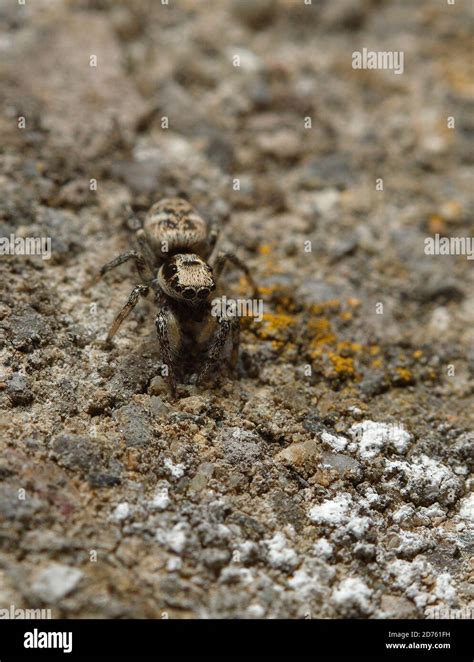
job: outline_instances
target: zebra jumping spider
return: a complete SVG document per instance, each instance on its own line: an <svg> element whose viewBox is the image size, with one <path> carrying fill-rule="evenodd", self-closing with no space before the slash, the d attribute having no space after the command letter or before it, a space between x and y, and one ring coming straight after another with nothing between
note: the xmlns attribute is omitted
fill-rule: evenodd
<svg viewBox="0 0 474 662"><path fill-rule="evenodd" d="M153 205L146 215L143 227L135 233L139 250L130 250L120 255L101 268L99 277L116 267L130 260L134 261L142 283L134 287L125 305L117 315L107 335L108 344L140 299L152 291L159 310L155 323L163 361L167 368L166 376L172 396L176 397L177 384L198 359L199 362L197 384L201 385L208 377L222 355L229 336L232 341L231 364L234 368L238 357L240 326L238 317L212 316L210 297L214 290L225 265L228 261L244 272L257 298L258 291L246 265L233 253L215 251L218 234L217 225L208 226L206 222L186 200L178 198L165 198Z"/></svg>

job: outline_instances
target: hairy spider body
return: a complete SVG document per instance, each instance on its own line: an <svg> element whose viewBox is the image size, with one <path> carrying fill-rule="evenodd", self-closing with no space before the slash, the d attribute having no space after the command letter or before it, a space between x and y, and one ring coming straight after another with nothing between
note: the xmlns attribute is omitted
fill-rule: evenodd
<svg viewBox="0 0 474 662"><path fill-rule="evenodd" d="M163 361L167 369L165 373L173 396L176 396L177 382L196 368L198 373L198 383L202 383L210 374L223 354L228 340L232 342L231 364L235 366L238 354L240 328L238 317L212 316L210 298L227 261L244 271L256 297L259 293L246 265L232 253L214 253L218 234L216 226L209 226L188 202L179 198L167 198L153 205L146 216L143 228L137 231L136 238L140 250L124 253L102 267L100 276L126 261L133 260L143 283L133 288L127 302L115 319L108 333L107 341L111 340L140 298L153 291L158 309L155 324Z"/></svg>
<svg viewBox="0 0 474 662"><path fill-rule="evenodd" d="M203 218L199 216L188 202L178 198L172 199L163 199L152 206L146 216L144 223L144 232L148 242L155 252L162 255L163 259L177 252L193 252L205 258L208 257L212 248L209 244L208 227Z"/></svg>

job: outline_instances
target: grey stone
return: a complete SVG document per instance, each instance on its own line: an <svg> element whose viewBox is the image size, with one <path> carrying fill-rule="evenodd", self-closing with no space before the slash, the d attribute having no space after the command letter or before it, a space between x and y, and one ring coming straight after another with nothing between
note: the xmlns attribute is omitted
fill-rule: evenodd
<svg viewBox="0 0 474 662"><path fill-rule="evenodd" d="M32 402L34 397L32 392L31 392L28 380L26 376L19 373L13 373L9 380L7 382L7 392L13 405L26 405Z"/></svg>
<svg viewBox="0 0 474 662"><path fill-rule="evenodd" d="M113 417L118 423L120 432L123 436L128 447L142 447L148 445L153 438L148 417L146 411L138 405L133 403L124 406L114 411Z"/></svg>
<svg viewBox="0 0 474 662"><path fill-rule="evenodd" d="M12 345L15 349L26 352L32 352L35 348L45 344L50 340L52 331L48 320L29 306L23 306L20 312L13 314L10 318L10 327L9 331Z"/></svg>

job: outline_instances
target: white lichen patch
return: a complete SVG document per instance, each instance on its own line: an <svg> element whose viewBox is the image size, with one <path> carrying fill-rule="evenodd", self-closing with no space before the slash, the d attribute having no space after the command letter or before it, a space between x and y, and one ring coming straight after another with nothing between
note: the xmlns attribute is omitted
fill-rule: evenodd
<svg viewBox="0 0 474 662"><path fill-rule="evenodd" d="M417 508L411 504L404 504L404 505L395 510L391 515L392 521L402 527L419 526L429 526L432 524L432 520L445 517L445 512L438 504L434 504L428 507L421 507Z"/></svg>
<svg viewBox="0 0 474 662"><path fill-rule="evenodd" d="M395 490L399 490L402 497L411 499L414 503L425 502L433 503L438 502L443 505L451 504L456 501L461 490L461 482L453 473L449 467L425 455L420 455L408 461L402 460L386 461L386 475L395 477L389 484ZM397 475L402 479L397 481Z"/></svg>
<svg viewBox="0 0 474 662"><path fill-rule="evenodd" d="M393 579L393 586L402 590L407 598L411 599L417 607L421 608L434 601L434 596L426 590L426 585L432 583L433 579L432 574L433 568L424 558L420 557L410 562L404 560L398 559L392 562L388 567L388 573Z"/></svg>
<svg viewBox="0 0 474 662"><path fill-rule="evenodd" d="M326 524L334 526L340 525L347 522L353 502L352 496L348 493L342 493L333 499L327 500L321 504L312 507L309 512L308 515L311 520L319 524Z"/></svg>
<svg viewBox="0 0 474 662"><path fill-rule="evenodd" d="M321 595L327 595L330 586L336 574L336 570L325 562L319 559L306 559L304 563L291 577L288 581L289 587L308 600L312 596Z"/></svg>
<svg viewBox="0 0 474 662"><path fill-rule="evenodd" d="M347 529L354 537L358 539L362 539L368 530L371 523L370 518L357 516L350 519L347 525Z"/></svg>
<svg viewBox="0 0 474 662"><path fill-rule="evenodd" d="M455 605L458 599L456 591L452 583L452 576L448 572L444 572L439 575L436 579L435 588L435 594L443 603L451 605Z"/></svg>
<svg viewBox="0 0 474 662"><path fill-rule="evenodd" d="M402 524L406 521L411 521L415 514L415 510L414 506L409 504L405 504L392 513L391 517L393 522L398 524Z"/></svg>
<svg viewBox="0 0 474 662"><path fill-rule="evenodd" d="M430 547L432 542L432 537L424 532L420 534L411 531L401 530L396 537L396 544L392 546L393 551L399 556L410 558Z"/></svg>
<svg viewBox="0 0 474 662"><path fill-rule="evenodd" d="M335 450L339 452L344 450L348 444L348 440L344 437L339 435L335 435L325 432L321 433L321 440Z"/></svg>
<svg viewBox="0 0 474 662"><path fill-rule="evenodd" d="M179 479L184 475L185 471L185 464L175 464L167 457L164 461L164 466L168 471L173 478Z"/></svg>
<svg viewBox="0 0 474 662"><path fill-rule="evenodd" d="M158 529L156 532L155 537L158 542L166 546L179 555L183 551L187 541L187 537L188 525L184 523L178 523L171 530L163 529Z"/></svg>
<svg viewBox="0 0 474 662"><path fill-rule="evenodd" d="M331 598L332 603L346 615L359 613L366 614L371 611L371 599L373 592L361 578L357 577L348 577L340 582L333 592Z"/></svg>
<svg viewBox="0 0 474 662"><path fill-rule="evenodd" d="M412 436L403 428L394 424L377 422L369 420L354 424L349 431L353 438L358 444L358 454L361 459L368 460L380 454L385 447L398 453L406 453L412 440Z"/></svg>
<svg viewBox="0 0 474 662"><path fill-rule="evenodd" d="M263 541L268 550L268 558L271 566L277 568L295 567L298 563L298 558L294 550L289 546L286 538L281 532L277 532L271 539Z"/></svg>
<svg viewBox="0 0 474 662"><path fill-rule="evenodd" d="M316 556L324 559L328 559L332 556L334 551L333 547L326 538L321 538L314 544L313 549Z"/></svg>

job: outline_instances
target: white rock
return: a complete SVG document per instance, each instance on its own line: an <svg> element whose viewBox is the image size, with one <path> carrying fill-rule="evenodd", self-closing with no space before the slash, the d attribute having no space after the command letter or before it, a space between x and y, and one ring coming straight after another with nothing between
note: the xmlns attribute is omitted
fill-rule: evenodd
<svg viewBox="0 0 474 662"><path fill-rule="evenodd" d="M38 573L32 583L31 589L33 593L46 603L51 603L55 602L71 592L76 586L84 574L81 570L57 563L54 563Z"/></svg>
<svg viewBox="0 0 474 662"><path fill-rule="evenodd" d="M182 562L180 558L178 557L171 557L167 562L166 567L168 572L172 572L178 570L180 570L182 566Z"/></svg>
<svg viewBox="0 0 474 662"><path fill-rule="evenodd" d="M165 483L160 486L152 500L149 503L150 508L155 509L161 510L165 510L168 506L170 502L169 491L169 484Z"/></svg>
<svg viewBox="0 0 474 662"><path fill-rule="evenodd" d="M130 506L128 502L123 502L119 504L118 504L115 509L113 515L114 519L120 521L124 520L129 516L130 512Z"/></svg>
<svg viewBox="0 0 474 662"><path fill-rule="evenodd" d="M474 492L461 500L461 504L459 512L459 517L469 522L474 525Z"/></svg>
<svg viewBox="0 0 474 662"><path fill-rule="evenodd" d="M258 604L253 604L248 606L247 610L247 614L249 618L262 618L265 614L265 609L262 605Z"/></svg>

